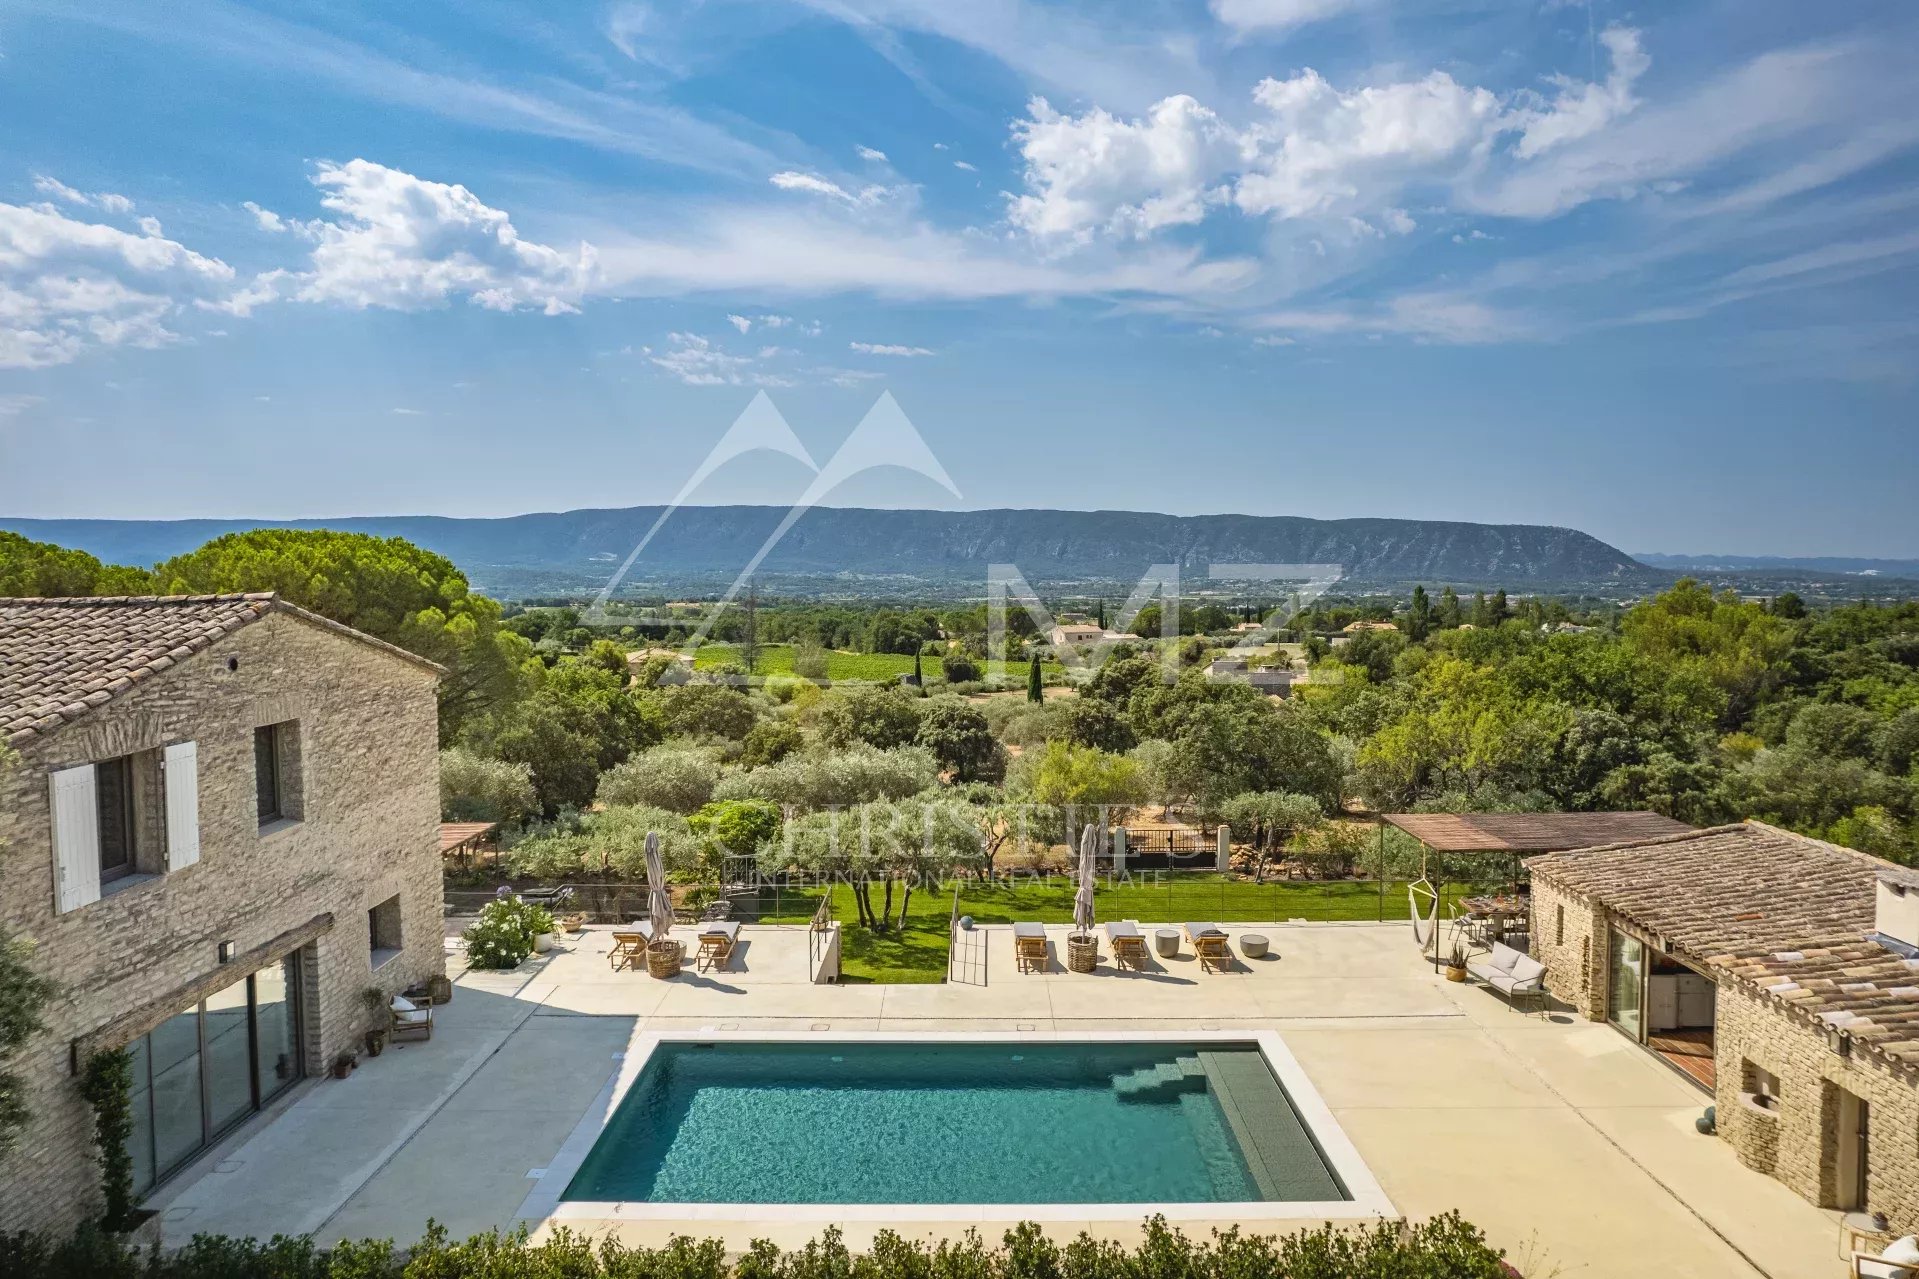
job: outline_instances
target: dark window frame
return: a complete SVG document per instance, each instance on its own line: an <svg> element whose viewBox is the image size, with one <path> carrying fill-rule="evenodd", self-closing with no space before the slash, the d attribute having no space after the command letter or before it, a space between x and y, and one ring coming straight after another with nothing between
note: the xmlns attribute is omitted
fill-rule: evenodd
<svg viewBox="0 0 1919 1279"><path fill-rule="evenodd" d="M258 726L254 730L255 787L258 824L263 827L286 818L283 744L281 740L281 724Z"/></svg>
<svg viewBox="0 0 1919 1279"><path fill-rule="evenodd" d="M124 878L137 872L139 856L139 820L135 802L133 756L121 756L94 764L98 834L97 846L100 882L104 884ZM109 771L116 775L116 802L106 802L107 788L101 785L102 778ZM107 862L110 828L116 829L117 836L112 842L123 856L118 863L111 865Z"/></svg>

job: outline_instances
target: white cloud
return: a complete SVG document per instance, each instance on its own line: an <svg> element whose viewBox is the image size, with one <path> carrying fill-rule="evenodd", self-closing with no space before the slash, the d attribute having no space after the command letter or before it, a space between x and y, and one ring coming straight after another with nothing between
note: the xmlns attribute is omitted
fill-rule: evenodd
<svg viewBox="0 0 1919 1279"><path fill-rule="evenodd" d="M521 237L506 213L485 204L463 186L434 182L359 158L342 165L322 162L311 180L324 193L320 204L336 216L307 224L316 240L308 271L282 280L299 301L408 310L436 306L461 298L489 310L539 309L550 315L574 311L594 274L594 249L584 242L571 254Z"/></svg>
<svg viewBox="0 0 1919 1279"><path fill-rule="evenodd" d="M1651 63L1641 46L1638 31L1616 26L1606 29L1599 38L1610 54L1610 71L1605 81L1598 83L1558 78L1559 93L1550 105L1531 115L1515 148L1516 156L1526 160L1560 145L1598 132L1614 119L1631 111L1638 103L1631 90Z"/></svg>
<svg viewBox="0 0 1919 1279"><path fill-rule="evenodd" d="M933 142L933 149L940 151L944 151L949 149L948 143L940 142Z"/></svg>
<svg viewBox="0 0 1919 1279"><path fill-rule="evenodd" d="M1210 9L1218 21L1238 32L1285 30L1332 17L1357 7L1358 0L1211 0Z"/></svg>
<svg viewBox="0 0 1919 1279"><path fill-rule="evenodd" d="M747 317L735 314L728 314L726 318L740 334L745 335L752 326L752 321Z"/></svg>
<svg viewBox="0 0 1919 1279"><path fill-rule="evenodd" d="M977 172L977 167L971 163L963 160L957 160L953 162L953 167L960 170L968 172Z"/></svg>
<svg viewBox="0 0 1919 1279"><path fill-rule="evenodd" d="M887 156L885 152L865 145L860 145L856 147L856 152L861 159L871 162L882 163L887 162Z"/></svg>
<svg viewBox="0 0 1919 1279"><path fill-rule="evenodd" d="M426 411L421 409L408 407L395 407L390 410L394 415L409 416L421 416L426 414Z"/></svg>
<svg viewBox="0 0 1919 1279"><path fill-rule="evenodd" d="M922 357L931 356L935 353L927 348L916 346L893 344L877 344L854 341L849 343L849 348L855 352L876 356L903 357Z"/></svg>
<svg viewBox="0 0 1919 1279"><path fill-rule="evenodd" d="M291 224L273 211L265 208L252 201L245 201L242 206L253 215L260 229L272 233L283 233L292 229Z"/></svg>
<svg viewBox="0 0 1919 1279"><path fill-rule="evenodd" d="M889 195L889 189L878 185L870 185L851 191L839 184L816 174L792 170L785 170L772 174L769 181L778 189L822 196L856 206L873 205Z"/></svg>
<svg viewBox="0 0 1919 1279"><path fill-rule="evenodd" d="M666 349L641 348L641 353L651 363L688 386L740 386L747 385L781 387L795 385L791 377L755 367L767 353L780 354L778 348L763 348L759 355L742 355L726 351L704 336L685 332L675 332L668 335Z"/></svg>
<svg viewBox="0 0 1919 1279"><path fill-rule="evenodd" d="M48 175L35 175L33 181L35 190L62 202L82 207L94 207L108 213L124 215L132 211L134 204L127 196L109 192L93 193L84 193Z"/></svg>
<svg viewBox="0 0 1919 1279"><path fill-rule="evenodd" d="M0 420L19 416L28 410L44 402L43 397L34 394L14 393L0 394Z"/></svg>
<svg viewBox="0 0 1919 1279"><path fill-rule="evenodd" d="M195 252L160 234L155 223L137 233L69 217L50 204L28 207L0 204L0 367L39 367L69 362L92 348L118 346L157 347L178 339L166 321L186 301L217 296L229 287L235 272L224 262ZM92 207L100 207L97 197L87 197Z"/></svg>
<svg viewBox="0 0 1919 1279"><path fill-rule="evenodd" d="M1037 236L1084 239L1097 229L1123 235L1144 235L1168 226L1201 221L1208 203L1223 197L1213 186L1239 163L1243 153L1235 130L1192 98L1182 95L1162 100L1142 119L1126 122L1097 107L1078 117L1061 115L1042 97L1029 102L1027 118L1015 122L1013 136L1025 161L1026 193L1011 198L1008 215L1013 224Z"/></svg>
<svg viewBox="0 0 1919 1279"><path fill-rule="evenodd" d="M1537 320L1503 311L1463 294L1427 292L1402 294L1378 304L1297 308L1258 315L1252 321L1257 327L1279 331L1268 339L1255 339L1265 345L1287 344L1292 334L1337 335L1355 334L1367 337L1390 334L1425 342L1449 344L1474 344L1528 339L1546 336Z"/></svg>
<svg viewBox="0 0 1919 1279"><path fill-rule="evenodd" d="M1038 97L1011 131L1025 163L1024 191L1010 198L1009 221L1032 234L1083 243L1094 235L1137 236L1203 221L1221 206L1277 220L1329 219L1360 235L1408 234L1416 225L1404 206L1412 196L1448 198L1490 173L1512 173L1603 133L1639 105L1633 89L1650 64L1636 30L1614 26L1602 35L1611 70L1601 83L1556 77L1551 99L1531 91L1503 98L1488 88L1462 83L1441 69L1413 78L1339 88L1310 67L1286 78L1264 78L1251 92L1255 110L1247 122L1235 124L1191 95L1164 98L1138 117L1122 118L1096 106L1078 115L1063 115ZM1255 10L1269 18L1298 17L1314 5L1247 2L1225 7L1250 22Z"/></svg>

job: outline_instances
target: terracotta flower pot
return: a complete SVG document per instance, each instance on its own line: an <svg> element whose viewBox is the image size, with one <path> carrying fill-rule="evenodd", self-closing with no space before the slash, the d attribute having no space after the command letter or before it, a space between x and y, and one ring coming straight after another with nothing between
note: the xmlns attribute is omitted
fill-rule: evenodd
<svg viewBox="0 0 1919 1279"><path fill-rule="evenodd" d="M649 974L655 978L665 979L677 976L680 971L682 962L682 948L680 943L670 939L650 943L647 949L647 961Z"/></svg>
<svg viewBox="0 0 1919 1279"><path fill-rule="evenodd" d="M1458 983L1464 983L1467 979L1468 974L1466 968L1449 966L1444 969L1447 981Z"/></svg>
<svg viewBox="0 0 1919 1279"><path fill-rule="evenodd" d="M1071 972L1090 973L1095 971L1098 960L1098 943L1096 938L1092 936L1069 935L1067 942L1068 967Z"/></svg>

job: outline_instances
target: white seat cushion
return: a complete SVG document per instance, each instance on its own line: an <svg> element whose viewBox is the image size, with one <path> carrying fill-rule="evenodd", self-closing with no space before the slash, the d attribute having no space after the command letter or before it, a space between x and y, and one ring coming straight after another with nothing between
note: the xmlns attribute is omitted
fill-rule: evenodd
<svg viewBox="0 0 1919 1279"><path fill-rule="evenodd" d="M1495 944L1491 953L1490 961L1491 966L1501 971L1510 973L1518 961L1524 957L1521 953L1502 944Z"/></svg>
<svg viewBox="0 0 1919 1279"><path fill-rule="evenodd" d="M1885 1260L1908 1266L1919 1265L1919 1237L1908 1235L1895 1240L1882 1251L1881 1255Z"/></svg>
<svg viewBox="0 0 1919 1279"><path fill-rule="evenodd" d="M1544 965L1531 957L1522 955L1511 968L1511 975L1517 983L1537 982L1544 974L1546 970Z"/></svg>
<svg viewBox="0 0 1919 1279"><path fill-rule="evenodd" d="M1864 1258L1857 1259L1855 1274L1862 1279L1912 1279L1912 1271L1905 1267L1887 1261Z"/></svg>
<svg viewBox="0 0 1919 1279"><path fill-rule="evenodd" d="M404 1014L416 1011L417 1006L403 996L397 994L392 998L391 1005L393 1010L398 1013Z"/></svg>
<svg viewBox="0 0 1919 1279"><path fill-rule="evenodd" d="M407 1012L396 1012L396 1018L400 1023L409 1025L424 1024L429 1020L429 1013L422 1009L417 1009Z"/></svg>

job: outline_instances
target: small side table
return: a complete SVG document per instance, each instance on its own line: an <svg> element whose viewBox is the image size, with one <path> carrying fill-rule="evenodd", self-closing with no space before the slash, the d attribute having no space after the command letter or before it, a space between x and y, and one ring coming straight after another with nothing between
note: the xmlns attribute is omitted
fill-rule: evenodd
<svg viewBox="0 0 1919 1279"><path fill-rule="evenodd" d="M1850 1262L1855 1251L1877 1256L1898 1237L1891 1229L1881 1230L1874 1223L1872 1214L1865 1212L1848 1212L1842 1217L1839 1244L1839 1258Z"/></svg>
<svg viewBox="0 0 1919 1279"><path fill-rule="evenodd" d="M1240 939L1242 953L1248 959L1259 959L1264 958L1268 955L1269 942L1268 938L1262 935L1252 934L1243 934Z"/></svg>
<svg viewBox="0 0 1919 1279"><path fill-rule="evenodd" d="M1180 950L1180 932L1175 929L1158 929L1154 933L1156 953L1162 958L1176 957Z"/></svg>

